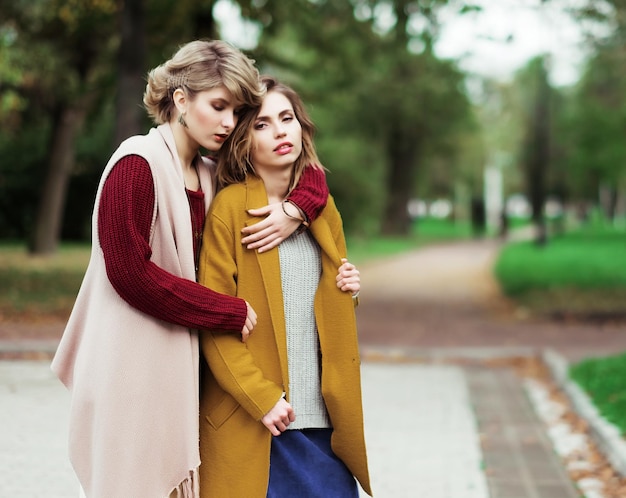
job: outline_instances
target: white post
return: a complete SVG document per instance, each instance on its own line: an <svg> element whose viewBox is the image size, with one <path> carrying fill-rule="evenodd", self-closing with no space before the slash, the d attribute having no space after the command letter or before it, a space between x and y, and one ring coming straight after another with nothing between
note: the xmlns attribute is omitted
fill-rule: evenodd
<svg viewBox="0 0 626 498"><path fill-rule="evenodd" d="M504 207L503 192L503 181L501 168L497 166L492 165L485 167L484 174L484 197L486 214L487 230L491 233L497 232L500 228L502 211Z"/></svg>

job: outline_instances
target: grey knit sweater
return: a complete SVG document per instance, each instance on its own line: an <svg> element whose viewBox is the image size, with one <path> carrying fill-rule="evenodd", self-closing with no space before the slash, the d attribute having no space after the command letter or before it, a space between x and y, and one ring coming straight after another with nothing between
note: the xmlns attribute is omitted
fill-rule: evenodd
<svg viewBox="0 0 626 498"><path fill-rule="evenodd" d="M321 274L320 248L309 232L305 232L298 234L294 234L279 245L279 254L287 340L289 384L289 402L292 406L296 415L296 421L289 425L289 429L320 428L327 428L331 426L321 393L320 376L320 348L314 310L314 300Z"/></svg>

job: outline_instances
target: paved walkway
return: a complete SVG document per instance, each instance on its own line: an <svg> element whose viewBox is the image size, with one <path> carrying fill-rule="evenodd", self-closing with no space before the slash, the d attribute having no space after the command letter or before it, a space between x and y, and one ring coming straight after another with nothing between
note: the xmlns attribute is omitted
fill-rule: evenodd
<svg viewBox="0 0 626 498"><path fill-rule="evenodd" d="M524 497L561 498L578 496L563 471L515 376L509 371L482 367L365 361L363 365L363 390L366 436L370 461L372 485L378 498L520 498ZM66 456L68 394L51 373L47 361L0 361L0 426L3 432L0 447L0 497L63 498L76 496L77 484Z"/></svg>
<svg viewBox="0 0 626 498"><path fill-rule="evenodd" d="M0 497L5 498L25 497L32 498L78 498L78 485L66 455L67 449L67 423L69 396L64 387L51 373L48 362L2 361L0 365Z"/></svg>

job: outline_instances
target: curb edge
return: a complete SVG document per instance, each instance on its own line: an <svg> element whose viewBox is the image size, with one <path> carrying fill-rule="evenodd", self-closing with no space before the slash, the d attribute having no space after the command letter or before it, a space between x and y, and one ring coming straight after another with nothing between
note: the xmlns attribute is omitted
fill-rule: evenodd
<svg viewBox="0 0 626 498"><path fill-rule="evenodd" d="M552 349L544 349L542 353L542 358L549 369L553 378L566 393L577 413L589 423L590 433L593 439L598 445L603 453L611 463L617 472L626 477L626 441L621 436L618 428L601 416L589 397L574 381L570 380L568 373L569 364L565 358Z"/></svg>

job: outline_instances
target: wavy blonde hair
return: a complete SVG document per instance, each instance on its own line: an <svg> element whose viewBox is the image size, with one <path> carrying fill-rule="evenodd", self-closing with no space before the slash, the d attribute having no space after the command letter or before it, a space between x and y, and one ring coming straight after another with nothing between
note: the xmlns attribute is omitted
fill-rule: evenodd
<svg viewBox="0 0 626 498"><path fill-rule="evenodd" d="M243 182L248 174L256 175L251 159L251 155L254 145L254 124L259 114L261 106L242 115L236 127L224 144L218 160L217 175L218 187L222 188L230 184ZM308 114L301 98L295 90L270 76L262 76L261 83L265 93L278 92L285 96L292 105L295 115L302 128L302 151L300 156L296 159L289 188L289 193L296 186L304 170L308 166L319 168L323 168L319 160L314 144L315 126Z"/></svg>
<svg viewBox="0 0 626 498"><path fill-rule="evenodd" d="M219 40L196 40L181 46L171 59L151 70L147 76L147 84L142 101L149 115L157 125L170 121L175 116L173 94L176 89L181 88L192 101L199 92L223 86L231 93L237 106L256 108L260 106L264 93L259 81L259 74L253 62L239 50L226 42Z"/></svg>

